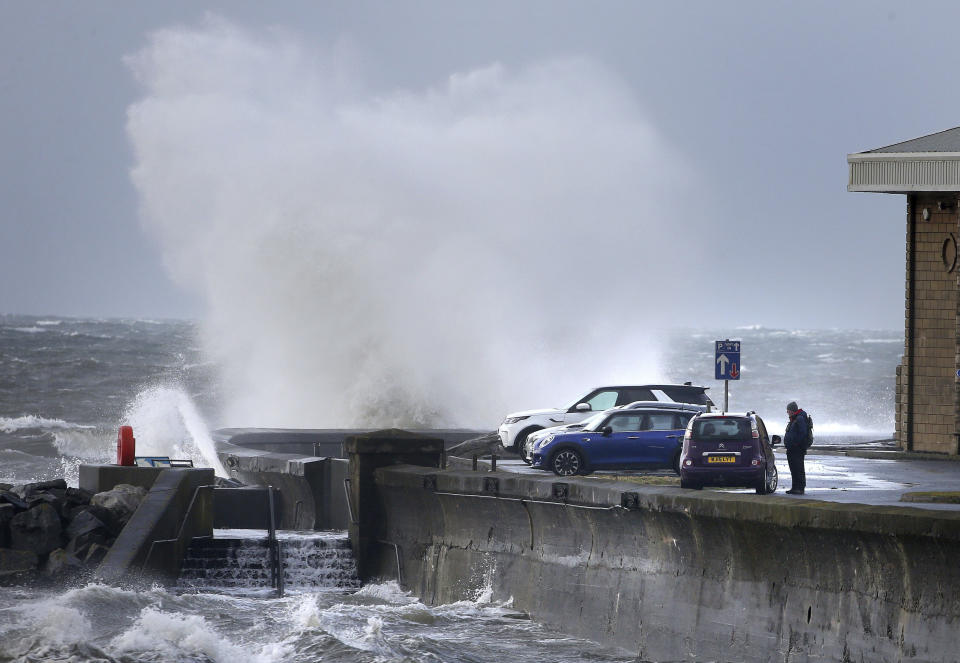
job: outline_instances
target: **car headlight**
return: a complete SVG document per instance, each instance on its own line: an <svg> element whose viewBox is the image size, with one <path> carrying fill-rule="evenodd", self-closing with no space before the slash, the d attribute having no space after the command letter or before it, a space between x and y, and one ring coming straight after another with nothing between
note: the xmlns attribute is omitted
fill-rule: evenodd
<svg viewBox="0 0 960 663"><path fill-rule="evenodd" d="M553 440L555 436L551 434L542 439L537 441L536 446L537 449L541 448Z"/></svg>
<svg viewBox="0 0 960 663"><path fill-rule="evenodd" d="M503 422L504 425L510 425L529 418L529 414L528 416L508 417Z"/></svg>

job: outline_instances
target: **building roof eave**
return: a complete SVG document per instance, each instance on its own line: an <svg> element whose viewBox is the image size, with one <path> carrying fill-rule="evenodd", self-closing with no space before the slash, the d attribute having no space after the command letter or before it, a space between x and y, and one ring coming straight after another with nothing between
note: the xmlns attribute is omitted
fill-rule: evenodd
<svg viewBox="0 0 960 663"><path fill-rule="evenodd" d="M908 193L913 192L960 192L960 152L867 152L848 155L849 175L847 190L853 192Z"/></svg>

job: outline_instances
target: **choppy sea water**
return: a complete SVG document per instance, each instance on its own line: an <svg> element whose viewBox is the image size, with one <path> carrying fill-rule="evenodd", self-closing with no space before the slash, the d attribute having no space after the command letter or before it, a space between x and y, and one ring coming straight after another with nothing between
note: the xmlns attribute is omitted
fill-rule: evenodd
<svg viewBox="0 0 960 663"><path fill-rule="evenodd" d="M436 607L425 606L393 584L367 586L358 593L323 591L277 599L209 593L177 593L157 587L145 592L95 585L57 590L0 590L0 661L420 661L633 661L629 654L563 635L517 617L509 605L492 604L484 594L474 601ZM202 358L194 323L178 321L101 320L0 316L0 482L20 482L64 476L75 486L80 462L113 462L117 425L133 424L139 453L189 457L201 464L210 453L209 429L231 424L217 419L220 393L214 366ZM904 343L900 332L848 330L812 331L751 328L720 333L704 330L672 331L661 340L663 376L637 376L637 381L692 381L710 386L714 401L722 403L723 385L713 380L713 339L734 338L743 341L743 380L730 386L731 410L758 410L773 431L782 428L785 401L794 399L815 415L819 443L854 443L889 437L893 430L894 374ZM534 402L517 404L515 410L552 404Z"/></svg>
<svg viewBox="0 0 960 663"><path fill-rule="evenodd" d="M507 606L492 604L483 594L475 600L435 607L427 607L392 583L368 585L355 593L323 591L272 599L248 598L211 593L175 594L156 587L147 591L132 591L94 584L62 592L0 591L0 661L206 662L229 663L269 663L283 661L323 661L357 663L396 661L467 662L498 661L534 662L549 661L632 661L628 654L550 631L519 616Z"/></svg>

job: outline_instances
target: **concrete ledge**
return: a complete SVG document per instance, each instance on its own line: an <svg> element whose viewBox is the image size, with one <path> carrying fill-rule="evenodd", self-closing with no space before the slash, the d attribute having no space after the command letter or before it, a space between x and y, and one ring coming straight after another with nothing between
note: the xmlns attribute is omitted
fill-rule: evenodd
<svg viewBox="0 0 960 663"><path fill-rule="evenodd" d="M162 469L146 496L125 526L97 570L96 578L104 582L113 583L123 580L134 574L159 575L169 577L179 569L180 559L167 555L158 558L152 567L144 565L155 541L179 539L182 526L192 503L196 512L192 514L193 524L189 536L212 536L212 489L206 493L199 503L194 503L194 496L199 487L213 485L214 473L212 469Z"/></svg>
<svg viewBox="0 0 960 663"><path fill-rule="evenodd" d="M345 489L343 482L347 475L348 462L343 459L298 456L294 454L285 454L235 447L229 450L222 450L217 453L231 476L246 484L265 487L272 485L277 491L279 521L277 527L284 529L346 529L348 520ZM257 527L267 527L265 522Z"/></svg>
<svg viewBox="0 0 960 663"><path fill-rule="evenodd" d="M634 483L570 478L532 476L506 472L451 470L440 472L425 467L403 466L377 469L376 480L378 485L423 489L425 476L435 476L436 492L462 493L528 500L556 501L585 506L625 508L702 517L735 519L739 521L786 527L805 527L902 536L929 536L960 542L960 512L936 511L905 506L886 507L780 497L776 495L759 496L748 494L707 491L697 492L672 487L642 486ZM557 497L556 486L563 486L562 497ZM496 479L496 492L492 492L491 479Z"/></svg>
<svg viewBox="0 0 960 663"><path fill-rule="evenodd" d="M342 447L348 437L368 435L378 429L291 429L269 428L229 428L213 431L212 436L219 450L227 445L275 453L287 453L301 456L311 456L345 458ZM448 447L479 436L487 432L471 429L434 429L413 431L415 435L442 438Z"/></svg>
<svg viewBox="0 0 960 663"><path fill-rule="evenodd" d="M125 484L141 487L149 491L156 479L164 468L110 465L92 465L84 464L79 466L79 488L95 493L112 490L116 485Z"/></svg>

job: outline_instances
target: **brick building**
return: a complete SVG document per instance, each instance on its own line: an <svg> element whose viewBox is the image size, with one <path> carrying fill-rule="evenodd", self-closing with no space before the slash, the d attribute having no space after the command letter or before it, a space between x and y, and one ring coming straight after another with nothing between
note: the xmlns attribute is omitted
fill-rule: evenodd
<svg viewBox="0 0 960 663"><path fill-rule="evenodd" d="M960 287L958 257L960 178L960 127L865 152L848 155L849 173L848 191L863 192L901 193L906 195L906 247L905 346L901 364L897 369L896 388L896 436L901 449L958 455L960 442Z"/></svg>

